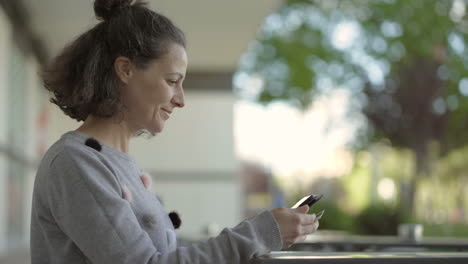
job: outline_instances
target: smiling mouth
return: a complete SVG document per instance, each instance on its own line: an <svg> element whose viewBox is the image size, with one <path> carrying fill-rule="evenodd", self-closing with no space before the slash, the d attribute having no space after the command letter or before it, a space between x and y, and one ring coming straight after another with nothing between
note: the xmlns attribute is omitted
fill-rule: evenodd
<svg viewBox="0 0 468 264"><path fill-rule="evenodd" d="M166 120L170 118L171 112L165 109L161 109L163 113L164 117L165 120L166 118Z"/></svg>

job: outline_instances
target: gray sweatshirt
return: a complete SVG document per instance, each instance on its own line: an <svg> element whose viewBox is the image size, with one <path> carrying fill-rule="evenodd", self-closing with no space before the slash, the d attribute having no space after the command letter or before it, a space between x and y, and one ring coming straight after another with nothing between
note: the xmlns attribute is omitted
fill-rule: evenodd
<svg viewBox="0 0 468 264"><path fill-rule="evenodd" d="M34 186L31 221L31 264L64 264L87 263L105 264L182 263L245 263L254 256L281 249L282 243L278 226L270 211L264 211L252 219L244 221L232 228L225 228L217 237L186 247L178 247L175 232L167 213L155 195L145 188L140 178L142 173L134 160L128 155L103 144L100 151L84 144L88 137L81 133L74 131L65 134L46 153L39 167ZM124 190L129 190L132 195L131 201L124 199Z"/></svg>

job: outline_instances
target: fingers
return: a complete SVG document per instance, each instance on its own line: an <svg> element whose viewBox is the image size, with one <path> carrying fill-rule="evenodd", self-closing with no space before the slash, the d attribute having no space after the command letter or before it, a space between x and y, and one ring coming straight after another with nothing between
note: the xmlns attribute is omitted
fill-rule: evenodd
<svg viewBox="0 0 468 264"><path fill-rule="evenodd" d="M286 248L290 247L292 244L304 241L308 235L316 231L318 227L319 223L317 218L315 214L310 215L306 213L309 211L309 207L310 206L306 205L301 207L293 209L285 208L278 208L272 209L272 213L278 223L282 237L283 241L283 247Z"/></svg>
<svg viewBox="0 0 468 264"><path fill-rule="evenodd" d="M304 226L301 227L298 235L297 235L291 239L286 243L285 248L287 248L291 246L296 243L300 243L305 241L308 235L309 235L315 232L318 228L318 221L314 222L316 223L310 225Z"/></svg>
<svg viewBox="0 0 468 264"><path fill-rule="evenodd" d="M310 215L308 214L296 214L296 216L298 219L298 224L305 225L310 225L317 221L315 213Z"/></svg>
<svg viewBox="0 0 468 264"><path fill-rule="evenodd" d="M319 223L318 221L317 221L312 224L308 225L305 225L301 227L300 235L305 236L303 235L308 235L313 233L318 229Z"/></svg>
<svg viewBox="0 0 468 264"><path fill-rule="evenodd" d="M305 235L297 237L295 241L294 240L293 244L303 242L306 240L307 236L308 235Z"/></svg>
<svg viewBox="0 0 468 264"><path fill-rule="evenodd" d="M318 220L316 214L312 214L312 215L307 214L310 208L308 205L306 205L293 209L292 210L297 214L299 214L300 218L299 224L306 225L311 224L316 221ZM322 211L321 213L323 214Z"/></svg>
<svg viewBox="0 0 468 264"><path fill-rule="evenodd" d="M295 241L301 237L304 237L313 233L317 230L319 225L318 221L317 221L312 224L306 225L298 225L294 227L296 228L291 229L291 231L288 236L289 240Z"/></svg>
<svg viewBox="0 0 468 264"><path fill-rule="evenodd" d="M308 205L306 205L293 209L292 210L296 213L304 214L308 212L310 208L309 207Z"/></svg>

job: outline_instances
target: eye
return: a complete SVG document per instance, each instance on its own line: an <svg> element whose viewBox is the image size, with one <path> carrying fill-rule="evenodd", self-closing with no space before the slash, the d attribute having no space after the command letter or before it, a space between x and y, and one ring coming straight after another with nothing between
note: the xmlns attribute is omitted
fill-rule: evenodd
<svg viewBox="0 0 468 264"><path fill-rule="evenodd" d="M169 84L174 85L175 85L179 82L176 80L168 80Z"/></svg>

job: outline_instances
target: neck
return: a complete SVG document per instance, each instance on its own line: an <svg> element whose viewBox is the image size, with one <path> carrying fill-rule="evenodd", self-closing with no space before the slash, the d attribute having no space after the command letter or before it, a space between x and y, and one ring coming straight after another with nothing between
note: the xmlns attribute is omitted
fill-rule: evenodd
<svg viewBox="0 0 468 264"><path fill-rule="evenodd" d="M78 131L96 139L97 140L118 150L124 153L128 153L129 147L129 142L134 133L131 130L126 122L118 122L112 118L101 118L90 116L89 115L84 122L77 130Z"/></svg>

